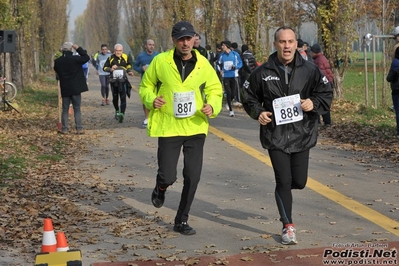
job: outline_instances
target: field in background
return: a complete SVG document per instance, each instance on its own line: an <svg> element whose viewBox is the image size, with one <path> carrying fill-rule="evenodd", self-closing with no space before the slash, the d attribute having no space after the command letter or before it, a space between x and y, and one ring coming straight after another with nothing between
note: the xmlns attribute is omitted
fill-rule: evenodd
<svg viewBox="0 0 399 266"><path fill-rule="evenodd" d="M366 85L365 76L367 73L368 82L368 107L375 107L375 99L377 102L377 109L389 109L392 105L390 84L385 81L386 75L388 73L391 59L386 59L386 63L385 74L382 59L382 52L376 52L376 74L375 78L376 86L376 91L374 91L373 57L372 52L367 52L367 72L365 74L364 57L364 53L354 53L352 57L353 58L353 62L345 76L343 84L344 88L344 96L345 100L362 105L366 105L366 91L365 89Z"/></svg>

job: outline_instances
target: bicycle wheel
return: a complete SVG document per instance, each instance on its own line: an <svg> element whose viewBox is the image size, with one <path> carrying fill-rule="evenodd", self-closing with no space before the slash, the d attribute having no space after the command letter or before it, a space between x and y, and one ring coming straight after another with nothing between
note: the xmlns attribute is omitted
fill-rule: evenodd
<svg viewBox="0 0 399 266"><path fill-rule="evenodd" d="M15 84L6 81L5 83L4 98L7 101L11 101L16 97L17 93L17 89L15 85Z"/></svg>

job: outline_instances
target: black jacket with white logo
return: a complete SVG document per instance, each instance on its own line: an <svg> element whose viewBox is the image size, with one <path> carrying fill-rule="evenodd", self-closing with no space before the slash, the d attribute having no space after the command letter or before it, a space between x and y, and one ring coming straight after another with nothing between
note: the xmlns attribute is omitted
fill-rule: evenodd
<svg viewBox="0 0 399 266"><path fill-rule="evenodd" d="M287 75L281 75L281 70L284 66L278 65L277 54L276 52L269 56L268 61L254 70L244 84L242 92L242 102L245 110L253 119L257 120L262 111L269 111L273 113L273 100L281 97L299 94L301 99L311 98L315 109L309 112L303 112L303 120L291 123L276 126L275 115L272 116L272 121L265 126L260 125L260 140L264 149L280 150L286 153L292 153L304 151L311 148L316 145L317 139L318 116L329 111L333 96L332 88L327 79L315 64L309 62L303 59L297 51L291 68L288 75L290 75L288 85L285 85Z"/></svg>

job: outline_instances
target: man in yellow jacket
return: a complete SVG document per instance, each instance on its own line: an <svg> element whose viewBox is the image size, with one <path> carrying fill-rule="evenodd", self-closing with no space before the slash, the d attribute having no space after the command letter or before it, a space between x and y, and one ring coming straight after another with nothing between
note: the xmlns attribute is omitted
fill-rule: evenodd
<svg viewBox="0 0 399 266"><path fill-rule="evenodd" d="M199 52L193 49L195 32L193 26L188 21L182 21L174 24L171 35L175 47L170 50L162 53L155 57L145 73L140 84L139 94L143 103L150 111L147 128L147 132L150 137L158 137L158 169L155 188L152 193L151 199L154 206L160 208L164 203L166 189L177 180L177 166L180 153L183 146L184 163L183 176L184 180L181 198L174 223L174 230L184 235L191 235L197 232L188 225L189 210L193 201L200 178L203 160L203 149L209 125L208 118L215 118L221 110L223 92L221 83L213 68L205 57L201 56Z"/></svg>

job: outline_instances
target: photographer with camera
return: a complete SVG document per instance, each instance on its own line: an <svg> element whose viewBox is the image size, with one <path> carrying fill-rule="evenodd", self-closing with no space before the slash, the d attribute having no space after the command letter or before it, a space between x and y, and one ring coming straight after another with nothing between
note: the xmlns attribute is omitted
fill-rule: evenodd
<svg viewBox="0 0 399 266"><path fill-rule="evenodd" d="M62 102L62 114L61 118L62 128L59 132L63 134L68 134L68 113L70 104L72 103L77 134L84 134L82 123L81 112L81 93L89 90L88 89L84 72L82 67L90 58L86 50L76 44L69 42L65 42L62 46L62 55L54 61L54 68L60 83ZM74 56L72 49L74 49L81 56Z"/></svg>

